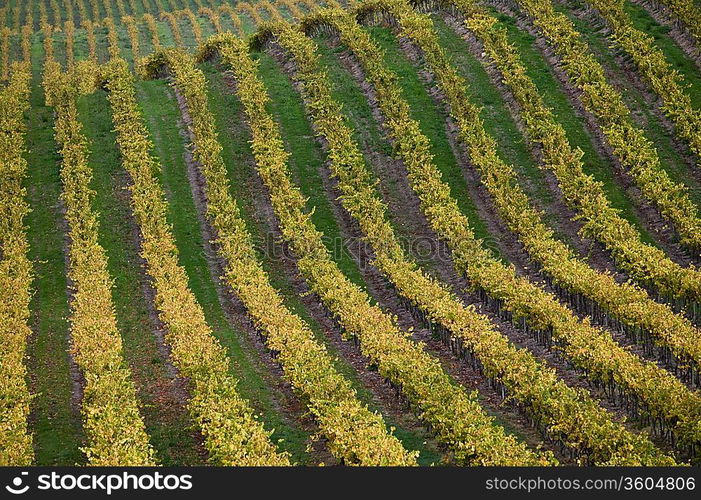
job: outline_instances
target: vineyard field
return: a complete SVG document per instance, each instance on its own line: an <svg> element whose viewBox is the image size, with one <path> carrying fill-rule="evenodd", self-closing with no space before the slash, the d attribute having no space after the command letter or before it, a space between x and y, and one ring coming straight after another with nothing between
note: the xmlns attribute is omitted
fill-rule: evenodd
<svg viewBox="0 0 701 500"><path fill-rule="evenodd" d="M701 34L701 6L692 0L248 0L0 0L0 466L537 466L700 466L701 462Z"/></svg>

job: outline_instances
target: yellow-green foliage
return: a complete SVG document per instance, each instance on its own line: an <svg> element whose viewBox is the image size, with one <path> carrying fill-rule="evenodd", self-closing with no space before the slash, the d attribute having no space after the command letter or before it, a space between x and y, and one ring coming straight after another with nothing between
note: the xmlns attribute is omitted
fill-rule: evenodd
<svg viewBox="0 0 701 500"><path fill-rule="evenodd" d="M401 293L427 314L431 320L443 326L473 351L486 374L498 380L511 392L512 397L533 413L533 418L548 430L549 435L583 453L583 460L600 464L626 464L635 465L669 462L648 439L628 432L590 398L560 381L554 371L542 365L527 351L518 349L493 327L488 318L475 313L444 287L421 272L415 264L407 259L387 218L385 206L375 188L375 184L341 112L340 104L332 99L329 81L318 68L318 58L313 42L294 28L281 28L276 35L278 42L292 54L317 128L327 141L332 171L338 177L342 203L359 224L375 252L375 265L387 275ZM392 90L397 93L391 104L400 105L396 113L383 108L387 113L390 132L396 137L405 128L417 130L406 113L407 105L398 95L399 90L383 83L394 76L382 69L382 79L378 79L380 71L373 73L369 80L376 85L382 96ZM417 15L404 3L395 2L386 4L399 18L406 30L428 42L433 40L431 28L427 18ZM421 143L415 143L416 149L411 157L406 155L407 149L401 148L398 153L412 171L413 156L420 152L422 161L430 161ZM382 68L381 59L367 58L366 63ZM426 21L420 29L415 29L416 19ZM410 135L396 141L412 140ZM438 46L430 46L431 50L439 50ZM440 53L435 56L442 60Z"/></svg>
<svg viewBox="0 0 701 500"><path fill-rule="evenodd" d="M24 362L27 340L31 333L28 323L32 276L32 265L28 258L28 245L24 220L30 209L25 199L25 190L22 185L27 169L27 163L23 156L25 152L26 124L24 114L29 107L31 68L27 62L13 65L11 78L7 86L0 91L0 466L30 466L33 459L32 438L27 427L31 399L26 379L27 371Z"/></svg>
<svg viewBox="0 0 701 500"><path fill-rule="evenodd" d="M572 82L582 93L580 98L585 108L597 118L602 131L617 158L630 174L641 191L674 226L683 244L697 251L701 249L701 220L698 215L698 207L690 200L685 186L672 180L660 164L660 160L652 142L645 135L642 129L633 122L630 110L626 105L619 91L607 81L603 68L566 15L555 11L550 0L518 0L526 12L533 17L534 23L551 43L554 50L562 62L562 66ZM471 0L458 0L465 3L471 7Z"/></svg>
<svg viewBox="0 0 701 500"><path fill-rule="evenodd" d="M590 378L608 384L613 382L638 397L648 411L657 418L667 419L680 440L692 444L701 442L701 428L698 423L701 410L701 398L670 374L651 363L643 361L619 345L607 331L592 327L588 321L581 321L552 295L523 277L518 276L513 268L494 258L474 236L467 218L459 209L433 160L428 139L423 135L417 122L411 118L410 111L394 75L384 66L382 53L369 36L349 15L336 9L319 12L313 22L332 26L361 63L368 81L374 86L380 107L387 118L390 134L395 143L396 154L404 160L412 186L421 201L421 207L433 229L451 246L456 267L477 287L502 302L515 318L523 319L534 329L550 332L560 351L575 366L586 372ZM415 35L431 46L437 63L441 53L432 30L425 29ZM463 99L454 80L447 87L448 78L442 84L443 93L455 93ZM652 461L667 459L650 450L649 455L642 453L641 459ZM443 64L441 71L448 75L451 69ZM613 455L625 460L625 455ZM677 414L670 418L671 410Z"/></svg>
<svg viewBox="0 0 701 500"><path fill-rule="evenodd" d="M211 462L221 465L289 465L288 455L277 451L269 439L269 434L255 416L251 407L236 391L237 380L229 374L229 360L224 349L215 338L205 320L204 311L189 288L186 272L178 263L176 244L166 216L168 209L164 191L156 176L159 166L150 152L152 145L136 100L134 80L126 62L120 59L112 59L104 69L104 76L123 165L133 181L131 188L132 209L143 239L142 251L156 294L155 300L159 315L165 326L174 364L191 383L192 398L189 403L189 409L202 434Z"/></svg>
<svg viewBox="0 0 701 500"><path fill-rule="evenodd" d="M162 12L160 17L167 22L171 30L176 46L180 47L184 47L182 36L177 22L177 19L173 13L169 12Z"/></svg>
<svg viewBox="0 0 701 500"><path fill-rule="evenodd" d="M260 330L265 334L268 347L279 354L277 358L290 382L308 404L310 411L318 420L321 432L328 438L330 451L347 465L377 466L382 465L415 465L415 456L404 449L399 441L388 432L381 416L370 411L359 402L349 382L334 368L332 359L323 345L316 342L310 329L300 318L286 309L279 293L271 286L266 273L258 261L251 236L247 231L236 204L230 194L226 168L220 153L222 149L213 126L214 120L208 106L203 73L196 68L191 57L182 51L169 51L155 55L149 60L150 74L157 74L160 67L165 63L174 74L177 87L184 97L190 118L194 143L194 156L206 180L207 214L218 236L216 241L219 254L226 263L225 282L237 293Z"/></svg>
<svg viewBox="0 0 701 500"><path fill-rule="evenodd" d="M683 268L666 257L661 250L642 243L638 232L612 208L600 184L583 172L581 152L572 148L562 127L544 104L533 81L529 78L514 47L508 43L505 30L498 28L494 18L482 14L469 17L468 25L479 37L521 106L523 119L530 139L543 147L543 167L553 171L566 198L579 212L584 223L583 233L601 241L618 257L625 269L651 270L635 276L640 282L652 284L670 294L677 292L682 276L701 287L701 277L692 269ZM532 255L554 279L557 284L591 299L623 323L648 331L659 344L667 347L683 363L690 363L697 371L701 363L701 333L684 316L675 314L669 307L651 300L645 290L626 284L617 284L609 274L597 273L580 261L545 227L539 214L535 212L517 183L515 171L508 165L495 163L488 174L491 165L485 166L485 175L490 176L489 187L504 218L513 230L517 232ZM476 109L465 106L467 101L458 94L452 94L452 115L462 115L476 126ZM476 137L465 124L463 135L475 158L480 159L479 151L494 147L492 142ZM668 283L664 276L677 276L673 284Z"/></svg>
<svg viewBox="0 0 701 500"><path fill-rule="evenodd" d="M139 42L139 36L137 24L132 16L126 16L122 18L122 20L126 27L130 42L132 54L132 58L135 64L137 63L140 57Z"/></svg>
<svg viewBox="0 0 701 500"><path fill-rule="evenodd" d="M189 22L192 28L195 39L197 45L201 44L203 39L202 32L198 19L190 9L185 9L177 12L177 15L182 18L188 19Z"/></svg>
<svg viewBox="0 0 701 500"><path fill-rule="evenodd" d="M63 189L61 197L66 207L65 217L69 225L68 273L72 286L70 309L71 352L85 379L82 402L83 424L87 438L87 445L83 448L89 464L102 466L155 465L155 459L139 410L135 387L131 379L131 374L122 356L122 342L117 326L111 292L112 282L107 269L107 256L98 242L99 217L92 209L93 192L90 187L92 173L87 161L87 147L78 120L75 102L76 88L70 75L61 72L59 64L48 60L45 66L48 100L56 110L55 135L62 159L61 178Z"/></svg>
<svg viewBox="0 0 701 500"><path fill-rule="evenodd" d="M599 11L612 29L611 37L616 45L622 48L633 60L641 73L662 101L661 109L676 126L676 133L687 142L690 148L697 156L701 156L701 110L692 106L691 99L682 75L667 61L663 53L656 45L653 37L634 27L630 17L624 8L624 0L586 0L590 5ZM696 20L701 21L698 8L685 9L691 14L696 13ZM701 27L696 27L696 31L701 30Z"/></svg>
<svg viewBox="0 0 701 500"><path fill-rule="evenodd" d="M223 27L222 27L219 14L212 9L207 7L204 7L199 10L200 14L205 16L210 20L217 34L223 32Z"/></svg>
<svg viewBox="0 0 701 500"><path fill-rule="evenodd" d="M237 80L237 94L244 106L253 135L252 146L259 173L269 189L273 207L279 219L283 236L290 244L297 257L299 270L330 311L336 316L347 333L358 337L363 354L377 364L380 374L397 384L416 408L420 417L432 426L434 431L449 447L456 461L461 464L490 465L542 465L552 463L551 455L532 452L494 423L481 407L476 396L453 384L437 360L429 355L395 324L395 319L370 303L370 297L358 286L350 282L331 258L305 208L305 200L300 191L292 182L286 164L289 155L285 150L276 124L266 109L269 98L264 86L257 76L256 63L249 57L245 43L231 36L217 36L199 55L204 57L218 50Z"/></svg>
<svg viewBox="0 0 701 500"><path fill-rule="evenodd" d="M156 50L160 49L161 46L159 37L158 30L155 18L150 14L144 14L143 19L146 23L150 33L151 33L151 41L154 48Z"/></svg>

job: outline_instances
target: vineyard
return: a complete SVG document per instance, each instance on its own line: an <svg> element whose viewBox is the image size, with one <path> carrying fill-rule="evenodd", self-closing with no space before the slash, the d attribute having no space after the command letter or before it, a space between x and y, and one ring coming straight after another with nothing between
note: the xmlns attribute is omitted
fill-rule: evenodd
<svg viewBox="0 0 701 500"><path fill-rule="evenodd" d="M212 0L0 0L0 466L58 465L389 466L650 466L701 465L701 4L692 0Z"/></svg>

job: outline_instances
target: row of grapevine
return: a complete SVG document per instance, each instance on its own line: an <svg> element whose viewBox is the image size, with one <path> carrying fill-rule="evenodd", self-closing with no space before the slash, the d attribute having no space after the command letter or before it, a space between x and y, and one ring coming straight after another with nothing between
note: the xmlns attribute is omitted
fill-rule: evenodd
<svg viewBox="0 0 701 500"><path fill-rule="evenodd" d="M406 257L386 215L386 207L376 189L374 180L352 135L339 103L332 98L328 77L320 70L315 43L295 28L288 26L274 29L279 44L291 54L296 66L296 76L302 84L306 104L316 129L326 140L332 173L338 178L342 205L357 221L375 252L374 264L386 275L402 294L455 337L460 338L485 373L507 389L511 397L528 412L532 420L539 423L548 438L571 447L584 463L643 465L670 463L645 437L629 433L587 395L571 388L558 379L555 372L541 363L527 350L517 348L490 323L489 319L464 306L458 298L437 282L431 279Z"/></svg>
<svg viewBox="0 0 701 500"><path fill-rule="evenodd" d="M69 20L65 22L64 28L65 40L66 64L68 71L72 71L74 64L74 42L75 28L73 22Z"/></svg>
<svg viewBox="0 0 701 500"><path fill-rule="evenodd" d="M177 12L178 16L179 16L188 20L191 26L192 31L197 45L201 44L203 40L203 37L200 25L197 18L191 10L186 9Z"/></svg>
<svg viewBox="0 0 701 500"><path fill-rule="evenodd" d="M10 38L11 32L10 28L2 27L0 30L0 57L2 61L1 63L0 80L6 81L9 79L10 65Z"/></svg>
<svg viewBox="0 0 701 500"><path fill-rule="evenodd" d="M617 344L608 331L590 326L589 320L581 321L552 295L526 279L517 275L515 269L494 258L474 236L468 219L459 209L433 160L428 139L423 135L417 122L410 117L410 111L394 74L384 65L382 53L366 32L345 12L338 10L327 10L305 20L304 28L308 30L324 26L337 31L342 41L352 51L363 67L367 79L374 87L398 156L402 158L408 170L411 183L421 202L421 207L431 226L450 246L457 270L463 274L503 312L512 318L521 320L536 334L548 343L555 342L558 350L573 366L584 371L591 380L618 388L630 396L634 409L668 424L667 432L674 434L680 443L695 445L701 442L699 419L701 412L701 397L690 390L674 377L654 364L642 360ZM456 90L446 88L445 93Z"/></svg>
<svg viewBox="0 0 701 500"><path fill-rule="evenodd" d="M288 158L277 125L266 109L269 99L265 87L257 76L257 65L249 56L246 43L227 33L212 38L199 55L204 58L218 52L233 72L237 83L237 94L244 107L253 136L252 147L259 172L269 190L273 208L278 217L283 236L295 253L299 270L310 286L340 323L345 332L359 339L361 351L377 366L379 373L394 384L415 407L421 419L428 423L440 440L448 446L456 462L461 464L544 465L554 462L550 455L532 452L495 424L482 408L474 395L453 384L436 359L427 354L396 326L394 318L372 305L370 297L358 286L350 282L331 258L321 239L322 235L315 227L305 209L305 199L289 178L286 163Z"/></svg>
<svg viewBox="0 0 701 500"><path fill-rule="evenodd" d="M94 30L94 26L92 22L86 22L84 25L89 54L89 59L97 63L97 44Z"/></svg>
<svg viewBox="0 0 701 500"><path fill-rule="evenodd" d="M161 48L160 38L156 21L154 17L150 14L144 14L143 18L151 35L151 43L155 51Z"/></svg>
<svg viewBox="0 0 701 500"><path fill-rule="evenodd" d="M322 2L316 2L313 0L296 0L298 1L288 0L292 5L296 5L301 6L309 13L311 13L317 10L322 8ZM303 15L298 18L298 19L302 19ZM280 0L284 3L284 0Z"/></svg>
<svg viewBox="0 0 701 500"><path fill-rule="evenodd" d="M15 2L14 6L11 8L7 3L0 11L0 26L10 28L14 27L17 32L20 28L20 13L21 5L19 2Z"/></svg>
<svg viewBox="0 0 701 500"><path fill-rule="evenodd" d="M31 16L31 12L27 13L27 18L25 23L20 29L15 31L2 24L2 11L0 8L0 80L8 81L10 72L12 45L12 37L17 36L20 41L21 51L23 60L29 61L31 37L33 33L33 20Z"/></svg>
<svg viewBox="0 0 701 500"><path fill-rule="evenodd" d="M308 13L316 12L314 11L325 8L344 8L335 0L278 0L276 5L278 10L287 9L295 20L301 20L305 15L300 8L301 5Z"/></svg>
<svg viewBox="0 0 701 500"><path fill-rule="evenodd" d="M64 8L66 15L66 21L64 22L74 22L73 4L73 0L64 0L63 3Z"/></svg>
<svg viewBox="0 0 701 500"><path fill-rule="evenodd" d="M536 21L550 38L566 64L564 68L583 92L582 102L592 112L599 115L603 123L603 129L615 150L624 155L619 157L624 165L628 161L646 181L648 188L659 192L670 206L678 202L680 209L690 213L685 207L689 207L691 203L681 187L674 188L677 194L663 186L669 186L667 175L659 168L659 160L652 145L631 122L629 110L624 105L620 95L605 79L602 67L595 60L566 17L553 11L551 5L531 3L529 7L536 17ZM695 267L683 268L664 257L661 251L638 243L639 235L609 208L596 217L597 212L605 208L604 199L599 196L600 191L589 181L586 186L594 191L588 191L571 183L570 189L562 187L568 197L590 213L585 231L610 249L617 260L632 277L657 288L663 296L694 305L701 300L701 275ZM462 13L474 12L474 6L470 0L450 0L450 5L457 5ZM660 172L661 178L654 171Z"/></svg>
<svg viewBox="0 0 701 500"><path fill-rule="evenodd" d="M105 17L110 19L114 18L114 12L112 0L102 0L103 6L105 13Z"/></svg>
<svg viewBox="0 0 701 500"><path fill-rule="evenodd" d="M415 465L415 455L406 451L395 437L388 433L382 417L360 403L352 386L334 367L332 359L324 346L316 341L311 330L301 319L286 308L279 293L270 284L267 274L258 261L251 237L240 214L236 203L229 193L229 183L226 170L205 91L206 82L202 72L196 68L191 57L183 51L172 50L167 52L154 54L147 63L151 77L158 75L165 64L175 76L175 84L184 98L190 119L195 160L206 181L207 216L218 236L216 243L219 255L226 264L224 280L241 299L258 328L265 336L268 347L275 352L287 378L308 404L311 412L318 420L322 434L328 438L330 451L346 464L367 466L388 465Z"/></svg>
<svg viewBox="0 0 701 500"><path fill-rule="evenodd" d="M256 8L247 2L238 2L236 5L236 11L240 12L249 16L254 25L259 26L265 22L258 12Z"/></svg>
<svg viewBox="0 0 701 500"><path fill-rule="evenodd" d="M108 51L110 58L119 58L121 54L121 50L119 44L119 39L117 29L112 17L108 17L103 20L103 26L107 29Z"/></svg>
<svg viewBox="0 0 701 500"><path fill-rule="evenodd" d="M59 64L48 59L45 66L46 103L56 109L55 136L62 157L61 178L63 186L62 199L65 204L65 218L69 226L68 274L71 284L70 316L71 352L85 379L82 401L83 424L88 443L84 450L90 465L155 465L155 458L139 409L135 386L131 378L131 373L122 355L122 341L117 326L111 291L112 282L107 269L107 258L104 250L98 243L99 220L92 208L94 193L90 188L92 173L88 161L87 145L77 118L74 83L70 75L61 72Z"/></svg>
<svg viewBox="0 0 701 500"><path fill-rule="evenodd" d="M0 26L5 26L9 27L12 25L12 21L7 19L10 17L12 11L11 11L9 3L6 3L4 6L0 7Z"/></svg>
<svg viewBox="0 0 701 500"><path fill-rule="evenodd" d="M43 44L44 48L44 54L45 60L54 60L53 51L53 27L47 23L42 25L42 32L44 36Z"/></svg>
<svg viewBox="0 0 701 500"><path fill-rule="evenodd" d="M285 22L285 20L278 9L274 6L273 6L269 0L259 0L255 3L261 11L267 12L267 17L273 22Z"/></svg>
<svg viewBox="0 0 701 500"><path fill-rule="evenodd" d="M77 0L77 5L79 17L79 26L84 27L87 22L91 22L91 19L87 11L85 1L83 0Z"/></svg>
<svg viewBox="0 0 701 500"><path fill-rule="evenodd" d="M133 17L129 16L125 16L122 20L126 28L128 36L130 41L132 57L135 65L140 57L140 53L139 34L137 25Z"/></svg>
<svg viewBox="0 0 701 500"><path fill-rule="evenodd" d="M701 221L698 215L698 208L689 197L685 186L672 180L660 163L660 159L652 143L632 120L630 110L625 104L619 91L607 81L603 68L566 15L555 11L550 0L517 0L523 9L532 17L535 24L549 41L562 63L562 67L575 87L581 91L579 98L586 109L596 117L600 128L620 163L631 176L643 194L675 228L682 244L696 250L701 249ZM474 8L472 0L463 0L466 8Z"/></svg>
<svg viewBox="0 0 701 500"><path fill-rule="evenodd" d="M590 5L596 9L608 23L612 31L612 40L631 57L638 69L662 101L661 109L675 125L677 134L688 143L689 147L697 156L701 157L701 110L693 107L683 76L667 60L664 54L656 45L653 37L634 27L630 17L623 7L623 0L587 0Z"/></svg>
<svg viewBox="0 0 701 500"><path fill-rule="evenodd" d="M31 29L29 25L25 25L22 30L21 37L21 45L23 61L26 62L31 62L31 39L32 33Z"/></svg>
<svg viewBox="0 0 701 500"><path fill-rule="evenodd" d="M136 0L128 0L130 11L132 15L136 15L137 13L137 11Z"/></svg>
<svg viewBox="0 0 701 500"><path fill-rule="evenodd" d="M298 20L302 18L303 14L297 6L292 0L279 0L279 4L287 9L292 17Z"/></svg>
<svg viewBox="0 0 701 500"><path fill-rule="evenodd" d="M162 12L161 15L161 20L165 20L168 24L171 30L176 47L184 47L184 44L177 20L174 14L170 12Z"/></svg>
<svg viewBox="0 0 701 500"><path fill-rule="evenodd" d="M100 11L99 7L98 0L89 0L92 14L92 21L93 23L97 22L100 18Z"/></svg>
<svg viewBox="0 0 701 500"><path fill-rule="evenodd" d="M243 29L241 21L237 13L234 8L224 2L223 4L219 5L219 10L223 15L228 16L233 24L235 31L239 34L243 34Z"/></svg>
<svg viewBox="0 0 701 500"><path fill-rule="evenodd" d="M61 26L63 21L62 20L61 12L62 12L57 0L48 0L49 9L48 9L51 13L52 24L55 26Z"/></svg>
<svg viewBox="0 0 701 500"><path fill-rule="evenodd" d="M39 24L40 30L43 30L45 25L49 24L47 11L45 6L43 2L39 2Z"/></svg>
<svg viewBox="0 0 701 500"><path fill-rule="evenodd" d="M26 11L24 27L29 27L30 31L33 32L34 28L34 21L32 9L30 5L27 5L27 11Z"/></svg>
<svg viewBox="0 0 701 500"><path fill-rule="evenodd" d="M25 197L25 190L22 185L27 169L27 163L24 157L26 129L25 112L29 107L31 68L27 61L13 65L9 82L0 92L0 291L0 384L0 466L28 466L33 462L32 438L28 430L27 421L30 411L31 396L27 384L27 370L24 361L28 338L32 334L29 325L32 275L32 265L28 257L28 244L24 219L30 209Z"/></svg>
<svg viewBox="0 0 701 500"><path fill-rule="evenodd" d="M120 19L127 15L126 9L123 0L115 0Z"/></svg>
<svg viewBox="0 0 701 500"><path fill-rule="evenodd" d="M134 80L126 62L120 59L113 59L104 68L104 77L123 164L132 179L131 194L132 210L143 238L142 251L156 294L155 302L161 319L167 330L166 336L174 363L182 375L190 380L192 395L188 408L202 433L211 461L223 465L289 465L287 454L277 452L262 424L256 419L250 406L236 391L237 380L229 374L230 362L223 347L218 343L206 322L203 310L189 287L186 272L178 263L177 251L171 227L167 220L168 205L157 175L160 166L151 153L152 145L136 100Z"/></svg>
<svg viewBox="0 0 701 500"><path fill-rule="evenodd" d="M39 3L40 17L40 28L44 24L50 24L55 27L64 25L69 22L84 29L89 23L94 27L101 23L100 19L108 18L124 22L124 18L136 19L150 14L150 12L165 13L171 13L181 17L186 16L190 18L188 6L171 12L161 9L152 10L146 6L141 16L137 13L137 9L133 6L134 0L129 0L130 8L126 9L122 0L116 1L117 12L114 12L113 5L110 0L103 1L102 9L96 0L91 0L91 13L86 7L85 0L79 0L76 4L78 8L78 17L73 14L71 1L66 1L66 21L62 20L61 16L56 17L53 12L54 6L50 1L51 17L43 1ZM34 23L32 11L28 6L25 16L24 26L29 26L31 32L34 33ZM214 12L213 8L205 7L199 8L200 14L207 15L207 11ZM23 27L14 30L10 29L10 32L18 33ZM104 18L100 17L101 9L105 12ZM0 9L0 19L2 19L2 13Z"/></svg>
<svg viewBox="0 0 701 500"><path fill-rule="evenodd" d="M343 8L341 4L336 0L298 0L298 2L306 6L309 12L313 12L319 9L324 8Z"/></svg>
<svg viewBox="0 0 701 500"><path fill-rule="evenodd" d="M469 99L466 83L447 59L435 36L431 20L426 16L416 13L404 0L369 0L364 3L363 12L367 15L374 13L389 14L399 22L402 35L412 40L422 52L430 71L434 74L459 130L459 137L481 174L482 181L492 198L499 213L511 230L516 233L530 255L551 278L555 285L567 290L569 296L584 297L588 301L574 300L583 305L583 313L591 312L593 303L607 315L602 322L608 322L608 314L628 327L631 334L638 336L650 336L654 342L670 351L692 380L698 380L701 364L701 333L683 316L674 314L671 308L651 300L645 291L631 284L618 284L610 274L597 272L575 256L571 249L555 237L520 186L516 171L498 156L494 139L486 132L480 118L480 111ZM557 136L548 129L545 133L551 146L555 137L565 141L566 149L544 152L547 161L573 158L573 153L560 126ZM548 122L530 115L524 118L527 128L542 132L549 125L553 126L554 118L550 114ZM480 23L494 23L493 17L474 15L470 17L469 25L484 40ZM521 106L533 108L539 104L545 110L541 101L522 93L517 98ZM517 73L520 78L527 78L522 67ZM537 91L531 81L530 90L538 96ZM492 52L490 45L485 45L491 56ZM564 168L572 168L568 161ZM507 41L502 33L502 44ZM505 79L508 85L513 80Z"/></svg>
<svg viewBox="0 0 701 500"><path fill-rule="evenodd" d="M29 10L31 7L26 5L24 2L15 2L14 11L14 16L13 23L15 32L19 32L21 28L21 21L20 23L22 4L25 4Z"/></svg>

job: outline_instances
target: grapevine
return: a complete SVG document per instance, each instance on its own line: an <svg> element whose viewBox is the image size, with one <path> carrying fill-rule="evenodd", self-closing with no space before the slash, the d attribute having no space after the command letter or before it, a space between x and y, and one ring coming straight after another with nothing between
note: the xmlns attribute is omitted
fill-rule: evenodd
<svg viewBox="0 0 701 500"><path fill-rule="evenodd" d="M341 324L346 332L359 338L362 353L376 363L381 374L397 385L419 410L421 418L431 424L438 437L449 446L458 463L489 464L551 464L552 457L531 452L494 424L472 395L452 384L438 362L413 342L395 324L393 319L376 306L371 305L369 296L346 278L329 255L319 233L303 209L305 202L298 188L292 185L286 166L287 156L277 126L266 109L268 97L264 87L256 75L256 65L248 54L244 42L229 35L220 35L210 40L201 50L200 57L206 57L218 51L233 71L237 82L237 93L244 106L253 135L252 147L259 171L270 191L273 207L279 218L283 237L289 241L297 256L299 269L310 285Z"/></svg>
<svg viewBox="0 0 701 500"><path fill-rule="evenodd" d="M602 131L617 158L630 174L644 196L654 204L663 216L673 224L680 238L681 243L696 251L701 250L701 223L697 208L690 198L684 185L673 181L661 166L659 157L652 143L632 120L630 110L625 104L620 93L606 79L603 68L590 51L588 46L566 16L555 11L550 0L517 0L533 20L535 25L540 29L562 61L564 70L572 82L582 93L580 98L585 108L597 118ZM467 9L473 8L471 0L461 0Z"/></svg>
<svg viewBox="0 0 701 500"><path fill-rule="evenodd" d="M291 383L309 403L310 412L318 418L323 434L329 438L331 451L345 463L369 466L376 465L415 465L414 455L406 451L395 437L387 433L382 417L370 411L357 400L356 394L347 380L340 375L333 366L331 357L323 346L315 341L311 330L301 319L284 307L281 296L271 285L265 272L258 261L250 234L246 231L236 203L230 195L226 169L221 156L221 146L212 127L213 119L207 101L204 76L195 66L191 57L182 51L170 51L153 55L147 63L150 75L160 74L160 66L167 65L174 74L177 87L185 99L188 113L191 118L195 158L206 180L207 215L218 235L217 244L220 256L226 261L225 280L241 299L260 330L265 334L269 348L278 353L278 359Z"/></svg>
<svg viewBox="0 0 701 500"><path fill-rule="evenodd" d="M65 215L69 228L69 274L72 284L70 327L72 344L71 351L85 378L82 401L84 427L88 440L87 446L83 449L90 465L115 466L155 465L155 459L139 410L135 387L130 372L123 358L121 337L117 327L111 291L112 282L107 269L107 256L98 242L99 221L97 215L91 208L94 192L89 188L92 175L87 159L87 147L77 117L73 82L69 75L61 72L58 63L47 59L45 70L47 100L56 110L55 135L62 158L61 178L63 185L62 199L67 207Z"/></svg>
<svg viewBox="0 0 701 500"><path fill-rule="evenodd" d="M482 124L479 110L470 100L465 82L449 62L434 35L431 20L413 11L407 3L401 0L368 0L363 7L364 15L387 13L397 18L402 34L417 44L449 105L451 114L459 129L459 136L481 174L483 183L494 201L500 214L511 230L517 234L532 258L542 266L557 286L587 299L586 312L592 315L591 304L596 305L627 326L631 332L644 332L674 355L682 366L691 365L688 369L688 379L697 380L701 364L701 333L686 318L675 314L669 307L651 300L644 290L629 284L618 284L611 275L597 272L575 256L571 249L555 237L520 186L516 171L498 156L495 140L488 135ZM561 161L567 164L562 168L572 168L570 159L576 156L569 146L563 129L556 126L552 114L543 113L548 117L528 115L524 119L530 133L548 138L544 147L547 163ZM547 111L540 100L534 85L530 81L529 94L516 92L519 103L530 110L540 104L540 109ZM490 17L471 15L469 24L484 40L488 37L481 23L490 23ZM521 65L504 79L511 86L514 78L525 78L525 69ZM494 45L506 46L507 42L503 31L499 43L486 43L487 49L492 55ZM513 48L507 55L515 57ZM606 324L608 318L604 317L601 322ZM560 142L553 148L556 138Z"/></svg>
<svg viewBox="0 0 701 500"><path fill-rule="evenodd" d="M596 8L612 29L611 39L631 57L642 74L662 101L661 109L675 125L677 134L688 143L689 147L697 156L701 158L701 110L693 106L683 77L678 70L674 69L661 50L655 46L654 38L635 28L628 14L623 7L623 0L586 0L590 5Z"/></svg>
<svg viewBox="0 0 701 500"><path fill-rule="evenodd" d="M28 244L24 219L30 209L25 197L26 193L22 183L26 175L27 163L24 158L26 127L24 113L29 107L31 68L27 61L14 64L8 85L0 90L0 249L0 326L0 429L0 466L29 466L33 460L32 437L28 429L27 420L29 416L31 397L26 379L27 369L24 360L28 337L32 334L29 325L32 275L32 265L28 257Z"/></svg>
<svg viewBox="0 0 701 500"><path fill-rule="evenodd" d="M522 320L549 343L554 341L562 353L573 365L581 369L592 379L607 385L616 385L637 398L636 403L643 412L667 422L678 441L692 445L701 442L699 419L701 412L701 397L689 390L675 378L652 363L645 362L619 346L609 333L580 320L546 291L516 274L514 269L493 258L471 231L469 221L460 211L432 158L427 138L421 133L418 123L411 118L407 103L401 96L396 77L384 66L382 53L369 37L349 15L339 10L324 10L302 22L307 31L323 25L337 30L342 40L357 57L379 97L378 102L386 116L397 154L405 161L412 186L421 201L421 207L431 226L451 247L457 270L465 274L478 290L489 296L508 317ZM676 414L672 418L670 410L673 406Z"/></svg>
<svg viewBox="0 0 701 500"><path fill-rule="evenodd" d="M229 374L229 360L224 349L215 338L205 320L204 311L189 288L186 272L178 263L175 243L170 224L166 221L167 205L164 191L155 174L160 167L150 152L152 145L136 100L133 77L126 62L120 59L112 59L104 69L104 78L124 167L132 178L132 210L143 237L142 254L147 263L147 272L153 280L160 319L167 327L167 337L175 364L183 375L190 380L193 396L189 403L190 413L202 432L211 461L221 465L290 465L288 454L278 452L270 441L269 434L255 416L251 407L236 391L237 380Z"/></svg>
<svg viewBox="0 0 701 500"><path fill-rule="evenodd" d="M547 436L564 443L587 456L583 459L599 464L641 464L666 463L668 458L661 456L645 438L627 433L621 425L610 421L611 417L584 394L570 388L556 378L555 373L541 364L527 351L518 349L493 327L488 319L461 304L460 300L437 282L420 271L414 262L407 259L386 216L386 209L374 186L376 182L372 178L338 104L332 97L328 80L318 69L318 56L313 42L293 27L281 27L275 30L277 42L292 54L311 114L317 129L327 141L333 174L338 177L342 204L357 221L375 251L374 263L395 285L402 294L455 336L460 336L482 367L483 371L508 389L514 399L529 409L534 421L540 422Z"/></svg>

